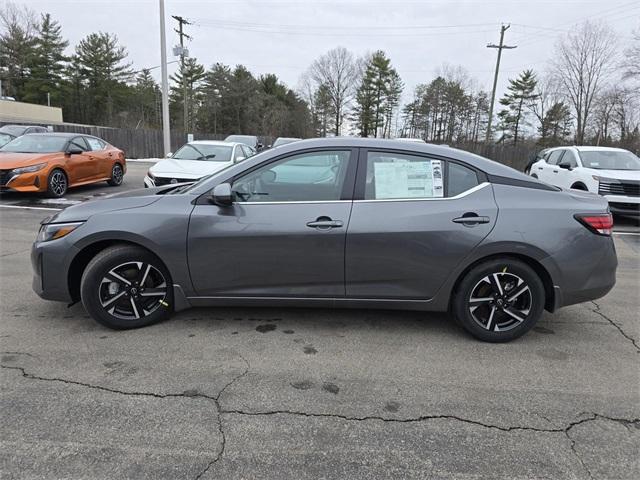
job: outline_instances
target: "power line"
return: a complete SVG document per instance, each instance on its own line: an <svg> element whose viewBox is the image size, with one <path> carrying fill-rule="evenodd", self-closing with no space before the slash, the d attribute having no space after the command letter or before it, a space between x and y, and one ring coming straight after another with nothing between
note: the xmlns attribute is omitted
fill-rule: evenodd
<svg viewBox="0 0 640 480"><path fill-rule="evenodd" d="M185 135L188 131L188 115L187 92L187 88L185 66L185 55L186 51L184 47L184 37L192 41L192 37L183 32L183 25L191 25L191 22L180 16L176 15L172 15L172 18L176 20L179 26L178 29L174 29L175 32L179 34L180 44L180 56L182 80L183 92L183 101L184 131Z"/></svg>
<svg viewBox="0 0 640 480"><path fill-rule="evenodd" d="M485 142L488 143L490 139L493 111L500 63L502 51L504 49L514 49L518 46L512 46L504 45L503 41L506 30L510 28L510 25L502 25L500 31L500 40L499 45L492 44L488 44L486 48L494 48L498 50L498 52L496 64L491 98Z"/></svg>

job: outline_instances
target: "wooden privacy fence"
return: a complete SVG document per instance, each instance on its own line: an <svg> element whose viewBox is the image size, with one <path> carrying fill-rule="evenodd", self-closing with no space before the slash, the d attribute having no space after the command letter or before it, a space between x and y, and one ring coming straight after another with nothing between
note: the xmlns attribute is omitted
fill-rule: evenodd
<svg viewBox="0 0 640 480"><path fill-rule="evenodd" d="M93 126L63 125L54 125L54 131L61 132L74 132L87 134L96 136L123 150L127 158L160 158L164 156L163 147L163 137L162 130L113 128L107 127ZM175 151L187 141L187 136L179 131L171 131L171 150ZM194 133L194 140L223 140L227 136L223 134Z"/></svg>

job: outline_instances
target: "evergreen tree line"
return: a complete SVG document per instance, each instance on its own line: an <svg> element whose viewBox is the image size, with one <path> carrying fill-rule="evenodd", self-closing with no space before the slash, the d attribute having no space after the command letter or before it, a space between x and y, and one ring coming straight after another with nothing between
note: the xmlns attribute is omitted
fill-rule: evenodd
<svg viewBox="0 0 640 480"><path fill-rule="evenodd" d="M170 116L173 129L221 134L238 133L302 137L352 134L367 137L418 137L428 142L458 145L483 143L488 125L490 95L461 67L441 66L433 80L416 86L409 100L401 107L404 83L386 53L381 50L359 57L343 47L337 47L315 59L301 78L296 92L287 86L274 74L255 76L244 66L229 67L218 62L207 68L195 58L188 58L170 78ZM536 143L543 147L570 142L628 146L640 150L640 33L636 33L626 49L617 49L615 36L607 25L586 23L560 38L549 62L550 73L538 73L528 68L510 80L506 92L496 100L491 141L503 144ZM103 32L91 33L70 50L59 23L46 13L38 16L30 10L7 3L0 11L0 66L1 94L21 101L62 107L66 122L134 128L159 128L161 123L161 90L148 68L136 71L128 60L128 52L113 34Z"/></svg>

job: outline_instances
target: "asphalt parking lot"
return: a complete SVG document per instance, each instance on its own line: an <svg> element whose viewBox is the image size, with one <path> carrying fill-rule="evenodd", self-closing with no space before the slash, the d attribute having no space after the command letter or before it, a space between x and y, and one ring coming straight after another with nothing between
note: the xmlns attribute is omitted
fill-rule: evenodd
<svg viewBox="0 0 640 480"><path fill-rule="evenodd" d="M91 320L80 305L68 306L42 301L32 292L29 250L42 218L73 202L140 186L148 165L131 163L123 187L91 186L72 191L64 203L49 202L37 196L2 195L0 202L0 342L1 427L0 478L296 478L366 479L375 478L514 478L640 479L640 230L633 220L617 219L615 239L619 257L618 284L607 297L547 314L531 333L509 344L495 345L474 341L444 315L391 311L229 308L195 309L181 312L168 322L140 330L119 332L107 330Z"/></svg>

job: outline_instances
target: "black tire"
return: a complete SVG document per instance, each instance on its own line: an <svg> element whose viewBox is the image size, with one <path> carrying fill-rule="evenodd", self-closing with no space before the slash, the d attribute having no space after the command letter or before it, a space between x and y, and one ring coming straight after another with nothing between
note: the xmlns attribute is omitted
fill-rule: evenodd
<svg viewBox="0 0 640 480"><path fill-rule="evenodd" d="M68 189L68 178L66 174L62 169L57 168L52 170L49 174L47 181L47 196L54 198L59 198L63 197L66 193Z"/></svg>
<svg viewBox="0 0 640 480"><path fill-rule="evenodd" d="M110 178L107 182L110 186L118 186L122 184L124 175L124 171L122 167L123 166L116 162L112 168L111 180Z"/></svg>
<svg viewBox="0 0 640 480"><path fill-rule="evenodd" d="M142 248L128 245L119 245L102 250L90 261L83 273L81 281L81 299L86 310L98 323L113 329L132 329L154 324L169 318L173 309L173 290L170 275L163 263L152 253Z"/></svg>
<svg viewBox="0 0 640 480"><path fill-rule="evenodd" d="M503 258L486 261L472 268L462 279L453 296L451 310L456 321L468 332L479 340L490 342L506 342L519 337L531 329L541 317L544 309L545 299L544 285L535 271L524 262L511 258Z"/></svg>
<svg viewBox="0 0 640 480"><path fill-rule="evenodd" d="M536 174L532 174L531 176L536 179L538 179L538 176Z"/></svg>

